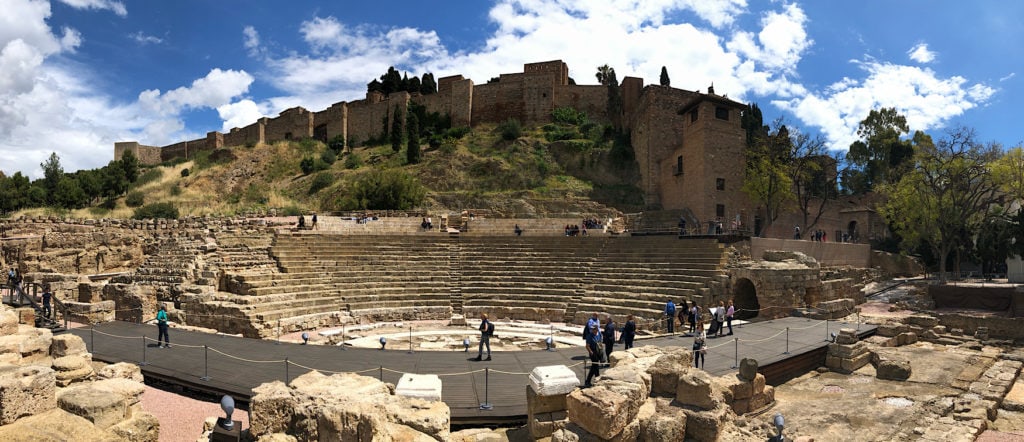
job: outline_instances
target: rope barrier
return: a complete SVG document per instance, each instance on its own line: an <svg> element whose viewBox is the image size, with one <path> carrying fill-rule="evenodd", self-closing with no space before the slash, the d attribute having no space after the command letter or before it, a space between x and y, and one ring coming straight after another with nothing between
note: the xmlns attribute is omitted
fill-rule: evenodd
<svg viewBox="0 0 1024 442"><path fill-rule="evenodd" d="M489 370L495 373L499 373L509 375L529 375L530 373L511 372L507 372L494 369Z"/></svg>
<svg viewBox="0 0 1024 442"><path fill-rule="evenodd" d="M783 330L769 337L757 340L740 340L741 343L753 343L764 342L775 338L781 335L787 331Z"/></svg>
<svg viewBox="0 0 1024 442"><path fill-rule="evenodd" d="M279 360L251 360L231 355L227 353L222 352L212 347L208 347L208 349L227 357L246 362L255 363L278 363L287 362L287 359Z"/></svg>
<svg viewBox="0 0 1024 442"><path fill-rule="evenodd" d="M808 326L804 327L791 327L790 330L795 331L803 330L811 328L816 327L827 321L822 320Z"/></svg>
<svg viewBox="0 0 1024 442"><path fill-rule="evenodd" d="M124 336L111 334L100 331L93 328L92 330L96 333L97 333L108 336L121 339L138 339L141 337L137 336Z"/></svg>

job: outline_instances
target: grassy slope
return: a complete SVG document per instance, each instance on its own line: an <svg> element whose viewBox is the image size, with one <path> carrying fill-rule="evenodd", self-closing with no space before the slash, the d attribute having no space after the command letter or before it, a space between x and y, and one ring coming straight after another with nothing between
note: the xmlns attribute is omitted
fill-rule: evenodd
<svg viewBox="0 0 1024 442"><path fill-rule="evenodd" d="M181 215L232 214L268 208L284 208L288 211L336 210L335 197L344 194L350 181L376 168L399 168L416 177L428 190L424 208L430 210L489 209L505 215L537 216L573 213L606 214L613 210L637 210L640 198L635 161L623 166L613 164L609 156L611 140L547 142L542 128L525 129L520 139L504 141L495 126L479 126L461 139L440 148L430 149L425 143L420 164L406 165L406 149L394 153L389 145L363 146L338 156L337 161L325 170L304 175L299 165L303 158L319 158L328 147L318 142L282 142L252 147L234 147L200 155L184 163L159 166L143 171L144 181L134 185L130 192L142 192L145 203L172 202L177 206ZM102 217L129 218L133 211L121 198L113 211L96 207L73 211L70 216L89 218ZM332 184L314 193L308 191L317 174L327 174ZM51 209L32 209L21 214L53 214ZM184 169L190 170L187 177L181 176ZM361 165L350 169L353 162Z"/></svg>

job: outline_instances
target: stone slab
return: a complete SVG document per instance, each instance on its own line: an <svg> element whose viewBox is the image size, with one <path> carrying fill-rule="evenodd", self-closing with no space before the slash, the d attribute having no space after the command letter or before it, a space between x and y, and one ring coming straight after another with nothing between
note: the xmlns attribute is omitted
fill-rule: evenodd
<svg viewBox="0 0 1024 442"><path fill-rule="evenodd" d="M442 383L439 377L434 374L413 374L405 373L400 379L395 389L395 394L399 396L422 399L432 401L440 401L442 393Z"/></svg>
<svg viewBox="0 0 1024 442"><path fill-rule="evenodd" d="M564 395L570 393L579 386L580 382L575 372L564 365L554 365L552 366L539 366L534 368L529 375L529 384L537 395L542 396Z"/></svg>
<svg viewBox="0 0 1024 442"><path fill-rule="evenodd" d="M1003 399L1001 406L1001 408L1011 411L1024 412L1024 380L1018 379L1008 393Z"/></svg>

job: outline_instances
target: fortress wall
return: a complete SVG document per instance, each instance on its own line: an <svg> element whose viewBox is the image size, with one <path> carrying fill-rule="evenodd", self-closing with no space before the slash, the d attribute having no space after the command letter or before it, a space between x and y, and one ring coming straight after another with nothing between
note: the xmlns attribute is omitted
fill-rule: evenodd
<svg viewBox="0 0 1024 442"><path fill-rule="evenodd" d="M189 159L199 152L208 149L207 137L199 139L182 142L162 147L160 152L161 162L169 161L178 158Z"/></svg>
<svg viewBox="0 0 1024 442"><path fill-rule="evenodd" d="M389 135L392 121L391 114L397 104L402 117L407 108L407 104L411 97L408 92L396 92L383 99L378 94L374 94L367 99L349 104L348 123L348 135L351 140L355 140L355 145L361 145L369 139Z"/></svg>
<svg viewBox="0 0 1024 442"><path fill-rule="evenodd" d="M243 128L232 128L231 131L223 136L223 140L224 146L243 146L250 142L257 144L261 144L265 143L265 118L262 118L256 122Z"/></svg>
<svg viewBox="0 0 1024 442"><path fill-rule="evenodd" d="M453 127L469 126L472 121L471 114L472 108L473 82L467 79L463 79L461 75L446 77L439 80L437 94L419 95L411 98L415 102L424 106L428 112L435 112L450 115Z"/></svg>
<svg viewBox="0 0 1024 442"><path fill-rule="evenodd" d="M161 163L161 148L159 147L142 145L137 142L115 142L114 160L121 160L125 151L131 151L142 165L155 165Z"/></svg>
<svg viewBox="0 0 1024 442"><path fill-rule="evenodd" d="M339 102L322 111L313 113L313 136L326 142L339 135L347 141L348 106L346 102ZM322 127L323 134L320 132Z"/></svg>
<svg viewBox="0 0 1024 442"><path fill-rule="evenodd" d="M272 142L282 140L299 140L313 136L313 114L301 107L294 107L281 112L279 117L268 119L266 123L265 134L265 138L268 142Z"/></svg>
<svg viewBox="0 0 1024 442"><path fill-rule="evenodd" d="M215 131L207 132L206 143L206 149L210 150L214 150L220 148L224 146L224 136L219 132Z"/></svg>
<svg viewBox="0 0 1024 442"><path fill-rule="evenodd" d="M585 113L593 121L597 122L608 123L607 112L607 87L602 85L590 85L586 86L568 85L556 88L554 95L554 108L571 107Z"/></svg>
<svg viewBox="0 0 1024 442"><path fill-rule="evenodd" d="M676 186L684 185L683 180L689 170L684 162L683 176L677 176L672 173L676 157L670 155L683 143L689 145L691 140L683 140L683 117L677 114L678 110L699 97L698 93L658 86L648 86L644 90L637 104L637 108L628 125L631 129L631 140L642 177L641 183L646 205L653 209L670 208L676 209L681 207L662 207L662 196L659 190L659 183L666 181ZM697 169L701 164L692 164L693 171Z"/></svg>
<svg viewBox="0 0 1024 442"><path fill-rule="evenodd" d="M472 112L474 124L487 123L499 123L514 118L521 122L525 121L525 116L523 96L523 74L501 74L499 82L475 86L473 92Z"/></svg>
<svg viewBox="0 0 1024 442"><path fill-rule="evenodd" d="M632 120L632 116L636 113L644 86L643 79L635 77L624 77L620 85L620 94L623 100L624 121L622 123L625 128L632 129L629 125Z"/></svg>

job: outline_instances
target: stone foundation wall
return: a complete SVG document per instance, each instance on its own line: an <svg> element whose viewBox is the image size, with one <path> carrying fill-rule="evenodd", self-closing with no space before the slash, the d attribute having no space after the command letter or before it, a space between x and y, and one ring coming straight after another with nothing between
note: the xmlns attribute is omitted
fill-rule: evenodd
<svg viewBox="0 0 1024 442"><path fill-rule="evenodd" d="M871 267L871 253L870 246L866 244L858 244L823 242L813 242L815 241L753 237L751 241L751 256L757 260L766 250L781 250L798 251L814 258L823 266L849 266L861 268Z"/></svg>

